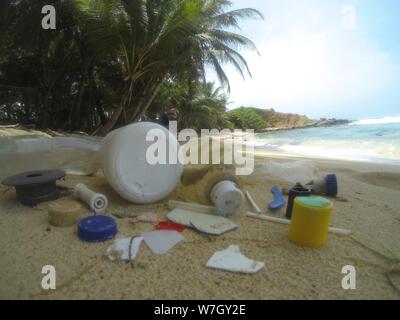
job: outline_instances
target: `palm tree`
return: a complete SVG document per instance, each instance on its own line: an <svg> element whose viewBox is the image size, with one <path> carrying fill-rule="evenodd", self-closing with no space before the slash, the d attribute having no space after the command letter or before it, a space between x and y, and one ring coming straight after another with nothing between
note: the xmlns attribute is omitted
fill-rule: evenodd
<svg viewBox="0 0 400 320"><path fill-rule="evenodd" d="M12 119L26 123L34 123L41 128L51 128L71 131L80 130L90 131L101 122L107 122L107 113L102 106L110 104L110 97L121 91L117 83L121 80L115 78L118 73L115 66L115 57L102 55L102 60L97 59L95 47L91 45L81 30L79 23L80 12L75 0L18 0L2 0L0 5L0 103L8 112L1 118ZM57 30L43 30L41 26L41 20L43 16L41 12L42 7L48 4L55 6L57 14Z"/></svg>
<svg viewBox="0 0 400 320"><path fill-rule="evenodd" d="M95 128L104 136L117 124L122 125L136 120L148 111L161 86L176 80L188 82L187 101L191 109L198 107L195 103L199 79L204 79L206 66L214 68L223 86L230 90L228 79L223 69L223 63L232 63L242 75L249 71L247 63L237 49L244 48L256 49L249 39L230 31L239 25L239 19L261 17L260 13L253 9L228 10L232 2L225 0L19 0L1 0L0 5L0 118L15 121L25 118L44 128L91 131ZM57 30L42 30L40 22L42 18L41 9L45 4L55 5L57 14Z"/></svg>
<svg viewBox="0 0 400 320"><path fill-rule="evenodd" d="M162 84L166 79L177 76L193 79L205 78L205 71L207 64L214 69L222 85L230 90L229 81L222 67L223 63L231 63L244 76L245 72L250 73L247 63L236 49L243 48L257 49L248 38L228 30L239 26L239 20L243 18L263 18L260 12L249 8L230 11L224 9L231 7L231 1L225 0L79 0L79 7L84 13L82 26L87 38L98 47L98 52L108 53L115 52L122 66L124 85L120 102L107 123L99 130L101 135L107 134L122 117L124 122L130 122L135 120L147 111Z"/></svg>
<svg viewBox="0 0 400 320"><path fill-rule="evenodd" d="M223 120L227 104L227 96L223 91L222 87L215 88L215 83L208 83L198 84L195 95L193 100L188 102L188 104L183 104L184 107L180 110L182 125L186 128L197 128L195 129L206 128L221 129L226 128L225 124Z"/></svg>

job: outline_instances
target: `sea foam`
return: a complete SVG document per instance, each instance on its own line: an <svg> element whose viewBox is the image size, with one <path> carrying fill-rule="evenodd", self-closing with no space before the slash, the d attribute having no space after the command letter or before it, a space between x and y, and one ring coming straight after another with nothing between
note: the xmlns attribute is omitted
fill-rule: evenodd
<svg viewBox="0 0 400 320"><path fill-rule="evenodd" d="M400 123L400 117L384 117L386 118L374 119L365 119L356 121L350 124L353 125L365 125L384 124L395 124Z"/></svg>

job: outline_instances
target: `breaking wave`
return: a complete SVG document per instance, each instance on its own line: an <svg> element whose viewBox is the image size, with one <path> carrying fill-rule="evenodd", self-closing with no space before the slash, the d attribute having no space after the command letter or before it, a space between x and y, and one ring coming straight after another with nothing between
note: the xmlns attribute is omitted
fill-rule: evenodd
<svg viewBox="0 0 400 320"><path fill-rule="evenodd" d="M398 118L390 118L380 119L379 122L373 120L363 120L357 123L360 125L344 125L340 126L290 130L258 134L252 144L257 149L262 149L274 152L310 157L314 157L332 159L351 160L373 162L380 162L400 164L400 117ZM365 121L371 121L370 125Z"/></svg>
<svg viewBox="0 0 400 320"><path fill-rule="evenodd" d="M369 119L359 120L352 123L351 125L368 125L387 124L395 124L400 123L400 117L384 117L386 118L374 119Z"/></svg>

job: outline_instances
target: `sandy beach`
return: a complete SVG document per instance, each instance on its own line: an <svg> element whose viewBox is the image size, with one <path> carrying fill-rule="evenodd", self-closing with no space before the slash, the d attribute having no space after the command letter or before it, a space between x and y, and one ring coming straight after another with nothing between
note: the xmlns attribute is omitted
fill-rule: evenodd
<svg viewBox="0 0 400 320"><path fill-rule="evenodd" d="M15 192L4 187L0 188L0 270L0 299L230 299L383 299L398 300L400 296L400 189L400 167L385 165L313 159L321 174L337 173L339 180L339 198L334 200L333 226L353 230L353 236L342 236L330 235L327 245L320 249L308 249L299 247L289 242L287 226L245 218L245 213L251 210L247 202L242 211L231 218L240 226L237 230L218 237L208 237L187 228L183 234L185 240L165 256L155 256L144 243L134 263L110 262L105 254L112 241L100 244L87 244L77 238L76 227L62 228L51 227L47 220L47 204L42 204L35 208L24 207L16 202ZM78 182L83 182L95 190L108 196L111 204L108 215L120 209L132 213L155 212L162 221L168 212L167 199L159 204L148 206L135 206L123 200L109 186L101 173L91 177L68 176L58 184L71 188ZM231 245L238 245L243 253L250 258L264 262L266 267L256 275L241 275L206 268L207 261L217 251L223 250ZM257 164L255 174L243 179L245 190L250 191L262 209L273 199L270 190L272 186L291 187L288 183L265 178L261 172L264 162L274 157L283 162L285 157L263 153L257 155ZM131 236L153 230L153 225L136 222L132 219L117 220L120 231L118 237ZM57 291L43 291L41 287L43 265L54 265L57 273ZM342 290L342 268L347 265L353 265L357 271L357 289L352 291ZM273 216L283 217L285 213L283 209ZM169 199L176 199L176 194L172 194Z"/></svg>
<svg viewBox="0 0 400 320"><path fill-rule="evenodd" d="M191 311L184 301L201 300L212 307L198 314L252 316L251 302L234 311L239 301L302 300L400 300L400 1L167 0L0 1L0 300L137 300L139 307L129 308L136 314L149 300L166 307L168 301L178 301L167 308L151 308L152 315L190 317ZM218 309L221 300L234 307ZM296 191L305 197L292 199Z"/></svg>

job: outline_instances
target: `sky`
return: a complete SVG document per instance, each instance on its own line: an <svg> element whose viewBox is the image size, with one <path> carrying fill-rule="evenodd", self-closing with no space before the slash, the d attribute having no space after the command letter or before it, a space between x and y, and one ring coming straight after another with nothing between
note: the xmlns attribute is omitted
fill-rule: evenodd
<svg viewBox="0 0 400 320"><path fill-rule="evenodd" d="M315 119L321 118L362 119L400 116L400 1L395 0L232 0L234 8L253 7L264 13L265 20L242 20L240 33L250 38L257 46L259 53L250 51L240 51L249 63L252 75L244 80L231 66L226 65L225 69L231 85L229 110L243 105L247 107L271 108L283 112L303 114ZM215 75L209 72L209 80L216 81Z"/></svg>

